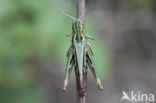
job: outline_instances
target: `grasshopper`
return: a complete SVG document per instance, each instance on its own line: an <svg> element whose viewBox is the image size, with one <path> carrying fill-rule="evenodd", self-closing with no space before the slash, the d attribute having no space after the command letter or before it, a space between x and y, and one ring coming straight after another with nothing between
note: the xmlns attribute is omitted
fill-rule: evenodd
<svg viewBox="0 0 156 103"><path fill-rule="evenodd" d="M80 18L77 19L69 15L64 13L65 12L60 12L60 13L73 19L75 21L72 24L72 33L70 34L65 35L70 37L72 37L71 44L67 52L66 57L67 55L66 67L65 78L64 82L63 91L66 91L67 86L70 76L73 67L75 68L75 72L77 80L78 80L79 84L80 91L79 91L83 96L86 91L87 89L87 68L89 67L98 85L98 89L101 90L103 89L103 87L100 80L98 74L97 76L97 72L95 68L95 64L94 64L92 56L94 56L94 53L87 39L91 39L94 40L94 38L90 36L85 33L85 27L81 22Z"/></svg>

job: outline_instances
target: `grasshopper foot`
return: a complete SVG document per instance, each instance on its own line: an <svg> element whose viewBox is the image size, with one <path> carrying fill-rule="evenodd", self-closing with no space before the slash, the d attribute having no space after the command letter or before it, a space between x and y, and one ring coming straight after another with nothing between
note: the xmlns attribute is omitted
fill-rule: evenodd
<svg viewBox="0 0 156 103"><path fill-rule="evenodd" d="M101 85L102 86L98 86L98 88L101 92L103 90L103 86Z"/></svg>
<svg viewBox="0 0 156 103"><path fill-rule="evenodd" d="M64 93L67 89L66 88L62 88L62 90Z"/></svg>
<svg viewBox="0 0 156 103"><path fill-rule="evenodd" d="M62 90L65 92L67 89L67 85L68 81L66 80L65 80Z"/></svg>
<svg viewBox="0 0 156 103"><path fill-rule="evenodd" d="M98 88L101 92L103 89L103 87L99 78L97 78Z"/></svg>
<svg viewBox="0 0 156 103"><path fill-rule="evenodd" d="M64 92L68 89L65 87L63 87L62 90Z"/></svg>

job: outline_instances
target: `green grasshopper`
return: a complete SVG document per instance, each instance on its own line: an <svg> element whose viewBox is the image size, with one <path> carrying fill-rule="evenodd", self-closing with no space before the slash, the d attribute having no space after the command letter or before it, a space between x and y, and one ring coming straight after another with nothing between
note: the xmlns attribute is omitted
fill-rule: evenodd
<svg viewBox="0 0 156 103"><path fill-rule="evenodd" d="M67 34L67 36L72 36L71 44L66 55L67 57L66 67L65 78L64 82L63 91L66 91L67 86L73 66L74 66L75 70L76 78L78 78L79 86L79 87L81 91L79 91L83 96L87 89L87 68L88 66L91 70L95 79L96 80L98 85L98 89L101 90L103 89L103 87L97 74L94 63L92 57L93 55L94 57L94 53L91 47L91 46L87 40L87 39L91 39L94 40L94 38L90 36L86 35L85 31L85 27L81 22L79 18L77 19L69 15L64 13L65 12L60 12L60 13L73 19L75 21L72 24L72 32L71 34Z"/></svg>

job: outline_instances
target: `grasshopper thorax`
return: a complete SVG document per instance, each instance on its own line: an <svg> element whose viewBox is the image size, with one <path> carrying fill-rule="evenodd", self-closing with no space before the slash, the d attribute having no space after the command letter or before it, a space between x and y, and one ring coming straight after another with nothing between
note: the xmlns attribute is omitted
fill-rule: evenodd
<svg viewBox="0 0 156 103"><path fill-rule="evenodd" d="M83 40L84 39L83 30L83 24L81 23L79 19L78 19L74 22L73 22L72 26L72 30L74 34L75 38L76 41L79 42Z"/></svg>

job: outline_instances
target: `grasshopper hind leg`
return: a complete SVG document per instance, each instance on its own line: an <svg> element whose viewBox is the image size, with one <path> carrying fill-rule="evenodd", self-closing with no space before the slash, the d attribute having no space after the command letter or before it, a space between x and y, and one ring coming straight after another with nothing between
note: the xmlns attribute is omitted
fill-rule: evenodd
<svg viewBox="0 0 156 103"><path fill-rule="evenodd" d="M86 93L87 89L87 66L83 69L85 69L83 75L83 92Z"/></svg>
<svg viewBox="0 0 156 103"><path fill-rule="evenodd" d="M101 90L103 90L103 87L99 78L95 69L95 67L92 59L90 55L87 53L87 60L86 60L88 65L91 70L96 81L98 85L98 89Z"/></svg>
<svg viewBox="0 0 156 103"><path fill-rule="evenodd" d="M66 91L66 90L68 83L71 73L74 63L74 54L73 56L72 50L70 50L66 64L66 68L65 77L64 84L62 90L65 91Z"/></svg>

